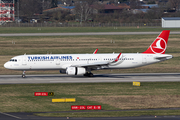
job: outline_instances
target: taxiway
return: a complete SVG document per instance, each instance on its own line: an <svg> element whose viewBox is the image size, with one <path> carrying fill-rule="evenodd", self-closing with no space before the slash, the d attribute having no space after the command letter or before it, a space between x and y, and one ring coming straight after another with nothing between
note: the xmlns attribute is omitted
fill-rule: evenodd
<svg viewBox="0 0 180 120"><path fill-rule="evenodd" d="M95 74L94 77L90 77L78 76L69 76L65 74L59 74L33 75L26 75L26 78L22 78L21 75L0 75L0 84L21 84L40 83L103 83L128 82L138 81L139 82L180 82L180 73L132 73L130 74Z"/></svg>

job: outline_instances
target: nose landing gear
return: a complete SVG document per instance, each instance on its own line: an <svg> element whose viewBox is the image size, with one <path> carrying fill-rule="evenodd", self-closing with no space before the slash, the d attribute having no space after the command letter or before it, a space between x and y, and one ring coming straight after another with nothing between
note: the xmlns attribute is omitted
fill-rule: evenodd
<svg viewBox="0 0 180 120"><path fill-rule="evenodd" d="M25 73L27 72L24 70L22 76L22 78L25 78L26 77Z"/></svg>

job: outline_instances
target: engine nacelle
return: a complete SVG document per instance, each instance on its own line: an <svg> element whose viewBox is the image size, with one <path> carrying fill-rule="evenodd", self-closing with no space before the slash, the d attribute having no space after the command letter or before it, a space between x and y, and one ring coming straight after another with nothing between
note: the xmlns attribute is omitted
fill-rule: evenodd
<svg viewBox="0 0 180 120"><path fill-rule="evenodd" d="M77 67L68 67L66 70L66 74L69 75L78 75L85 74L86 73L86 69L85 68Z"/></svg>

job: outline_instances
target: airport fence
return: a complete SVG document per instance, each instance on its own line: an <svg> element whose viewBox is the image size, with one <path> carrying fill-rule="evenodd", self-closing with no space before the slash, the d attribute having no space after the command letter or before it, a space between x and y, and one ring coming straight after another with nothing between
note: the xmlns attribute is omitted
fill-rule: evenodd
<svg viewBox="0 0 180 120"><path fill-rule="evenodd" d="M6 23L2 25L0 25L0 27L143 27L141 26L147 27L145 26L150 27L161 27L161 23L92 23L94 22L90 23L81 23L83 24L77 23L69 23L65 22L67 23Z"/></svg>

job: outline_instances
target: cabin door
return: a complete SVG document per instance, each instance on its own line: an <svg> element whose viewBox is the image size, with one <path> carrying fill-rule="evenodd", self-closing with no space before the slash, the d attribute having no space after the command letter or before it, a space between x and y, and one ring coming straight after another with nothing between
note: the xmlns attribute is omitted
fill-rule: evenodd
<svg viewBox="0 0 180 120"><path fill-rule="evenodd" d="M60 59L56 59L56 65L60 65Z"/></svg>
<svg viewBox="0 0 180 120"><path fill-rule="evenodd" d="M27 65L27 58L28 57L24 56L22 58L22 65Z"/></svg>

